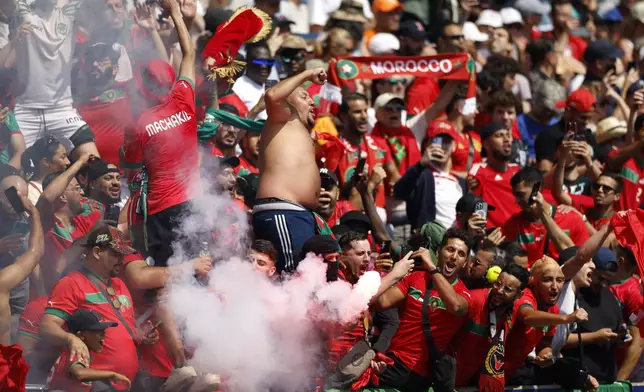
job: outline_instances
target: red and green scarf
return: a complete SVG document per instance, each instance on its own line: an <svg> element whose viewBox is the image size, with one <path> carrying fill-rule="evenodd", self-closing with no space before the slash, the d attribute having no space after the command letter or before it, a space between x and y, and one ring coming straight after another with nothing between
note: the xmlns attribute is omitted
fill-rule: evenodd
<svg viewBox="0 0 644 392"><path fill-rule="evenodd" d="M388 145L400 174L403 175L407 169L420 161L421 157L417 142L413 134L409 128L402 126L398 128L388 128L377 122L371 135L382 137Z"/></svg>
<svg viewBox="0 0 644 392"><path fill-rule="evenodd" d="M504 392L505 386L505 375L504 371L505 363L504 355L505 351L505 343L513 324L513 307L511 305L497 320L490 320L490 332L492 340L484 361L479 378L478 390L481 392ZM492 331L492 323L495 321L495 331ZM493 314L494 310L488 310L489 314Z"/></svg>

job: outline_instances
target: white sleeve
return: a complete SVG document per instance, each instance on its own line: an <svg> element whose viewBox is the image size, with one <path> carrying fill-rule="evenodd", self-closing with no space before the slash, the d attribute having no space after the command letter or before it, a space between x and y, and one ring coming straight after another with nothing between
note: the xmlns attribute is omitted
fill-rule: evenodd
<svg viewBox="0 0 644 392"><path fill-rule="evenodd" d="M309 5L309 25L317 25L324 26L327 22L331 13L339 8L342 0L309 0L308 7Z"/></svg>
<svg viewBox="0 0 644 392"><path fill-rule="evenodd" d="M560 310L560 314L567 315L574 312L575 300L575 293L571 281L567 281L562 289L558 304ZM553 357L556 360L559 356L561 350L567 341L570 333L570 326L566 324L557 325L557 329L552 339L551 348L552 346Z"/></svg>
<svg viewBox="0 0 644 392"><path fill-rule="evenodd" d="M426 134L428 126L429 125L426 119L425 110L410 119L406 122L406 126L411 130L414 135L419 146L424 138Z"/></svg>

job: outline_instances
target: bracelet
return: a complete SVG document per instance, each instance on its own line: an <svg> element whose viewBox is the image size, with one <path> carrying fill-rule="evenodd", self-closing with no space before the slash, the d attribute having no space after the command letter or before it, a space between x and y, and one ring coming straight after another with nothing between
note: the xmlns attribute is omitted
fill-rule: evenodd
<svg viewBox="0 0 644 392"><path fill-rule="evenodd" d="M437 267L433 270L428 272L430 275L441 274L442 274L441 268Z"/></svg>

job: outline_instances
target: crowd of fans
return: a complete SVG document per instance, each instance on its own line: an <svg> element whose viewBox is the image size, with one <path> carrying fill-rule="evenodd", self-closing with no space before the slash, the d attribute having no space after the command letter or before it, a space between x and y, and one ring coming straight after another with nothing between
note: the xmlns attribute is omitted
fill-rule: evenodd
<svg viewBox="0 0 644 392"><path fill-rule="evenodd" d="M191 367L191 350L164 299L173 280L187 273L203 286L229 256L240 255L275 284L298 273L298 264L308 256L326 265L326 280L356 284L368 270L381 273L380 289L354 323L319 332L327 350L320 354L320 367L308 390L390 388L405 392L449 392L468 385L495 392L514 385L557 384L564 388L594 390L618 380L644 381L643 296L640 266L644 266L644 132L644 0L238 0L159 0L133 3L125 0L0 0L0 345L4 368L24 369L21 354L29 367L26 380L0 379L0 391L20 390L25 381L53 391L227 391L226 378ZM354 80L341 86L329 86L338 59L404 56L434 59L453 53L468 53L476 81L476 108L466 82L392 72L387 78ZM195 219L194 205L206 195L216 195L219 223L206 230L184 232L186 219ZM243 29L260 19L254 40L219 54L208 52L214 43L230 42L226 28L244 15ZM276 384L269 390L291 392Z"/></svg>

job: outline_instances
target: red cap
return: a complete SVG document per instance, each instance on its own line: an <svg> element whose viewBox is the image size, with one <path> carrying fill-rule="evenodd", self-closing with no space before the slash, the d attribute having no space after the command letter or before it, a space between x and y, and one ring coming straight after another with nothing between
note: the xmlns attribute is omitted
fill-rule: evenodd
<svg viewBox="0 0 644 392"><path fill-rule="evenodd" d="M142 95L148 100L161 103L165 101L175 81L175 73L171 65L164 61L160 60L152 60L147 65L139 67L138 71L135 76L136 85Z"/></svg>
<svg viewBox="0 0 644 392"><path fill-rule="evenodd" d="M571 93L566 100L558 101L555 105L556 108L563 109L574 109L579 112L589 113L595 111L595 107L596 101L595 97L590 90L584 88L580 88Z"/></svg>
<svg viewBox="0 0 644 392"><path fill-rule="evenodd" d="M459 134L451 123L451 122L444 120L436 120L431 122L428 126L426 134L427 137L432 138L442 134L450 135L449 136L456 140L458 138Z"/></svg>

